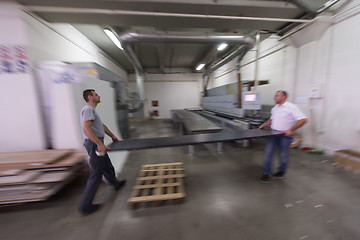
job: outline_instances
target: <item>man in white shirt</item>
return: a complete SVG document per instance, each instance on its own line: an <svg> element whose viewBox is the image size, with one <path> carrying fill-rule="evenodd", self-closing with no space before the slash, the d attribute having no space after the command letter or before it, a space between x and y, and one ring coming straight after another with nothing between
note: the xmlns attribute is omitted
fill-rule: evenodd
<svg viewBox="0 0 360 240"><path fill-rule="evenodd" d="M264 167L264 172L260 180L260 181L264 183L268 183L272 174L272 160L275 149L278 148L279 152L279 159L280 165L277 173L273 175L274 177L281 178L285 175L289 158L288 153L289 147L291 143L292 139L293 132L297 129L304 125L307 121L306 117L298 107L294 104L286 101L287 99L287 94L284 90L280 90L275 93L274 100L277 105L273 107L271 111L271 115L269 119L259 127L261 129L271 124L271 129L283 132L285 134L269 137L265 148Z"/></svg>

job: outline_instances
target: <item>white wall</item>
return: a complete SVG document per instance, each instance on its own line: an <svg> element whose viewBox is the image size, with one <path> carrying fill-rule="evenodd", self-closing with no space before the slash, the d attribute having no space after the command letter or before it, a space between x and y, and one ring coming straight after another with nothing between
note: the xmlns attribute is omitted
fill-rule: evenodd
<svg viewBox="0 0 360 240"><path fill-rule="evenodd" d="M359 62L360 50L359 46L360 32L359 26L360 20L360 8L358 7L351 12L343 14L339 17L334 19L334 24L330 33L331 34L330 49L326 79L324 106L324 118L321 123L324 130L318 141L323 145L338 149L351 148L360 150L360 113L359 109L360 101L360 93L359 95L360 83L359 79L360 73L360 66ZM360 4L360 0L352 2Z"/></svg>
<svg viewBox="0 0 360 240"><path fill-rule="evenodd" d="M360 82L358 78L360 70L359 63L360 50L358 43L360 36L360 30L358 26L360 22L360 6L335 17L329 18L331 22L322 22L313 24L288 38L283 42L279 42L275 35L260 43L259 80L270 80L270 84L258 87L262 92L262 104L273 104L273 95L276 90L283 89L289 92L289 100L296 103L305 113L309 118L309 123L299 130L304 136L304 144L326 150L330 154L334 151L348 148L360 150L360 113L357 109L360 101ZM245 56L241 64L242 80L254 80L254 52L252 51ZM235 71L220 77L215 77L225 73L217 70L212 77L211 86L218 86L236 81ZM322 93L321 98L309 98L312 84L320 84ZM360 0L349 1L349 4L340 10L342 11L360 4ZM235 68L235 61L224 67L228 71ZM284 45L286 43L291 45Z"/></svg>
<svg viewBox="0 0 360 240"><path fill-rule="evenodd" d="M39 100L37 97L36 85L30 67L24 74L17 71L8 74L2 64L5 58L1 57L0 78L0 90L1 88L0 101L1 116L0 125L0 152L38 150L42 149L46 146L45 137L40 110ZM0 45L10 48L11 55L14 53L13 48L14 45L20 45L27 51L27 40L25 32L25 25L21 18L21 11L18 10L17 5L0 2L0 27L1 31L0 38ZM13 56L10 62L15 63Z"/></svg>
<svg viewBox="0 0 360 240"><path fill-rule="evenodd" d="M110 57L82 34L70 24L65 23L51 24L45 22L44 20L35 18L25 13L22 15L27 26L27 33L29 41L29 53L31 60L35 67L37 62L42 61L48 61L52 60L57 61L80 62L95 62L120 76L126 80L127 78L127 73L120 67L113 62Z"/></svg>
<svg viewBox="0 0 360 240"><path fill-rule="evenodd" d="M183 73L167 74L145 74L145 81L144 86L145 94L144 115L148 117L150 111L157 110L159 111L159 118L170 118L170 110L172 109L195 108L200 107L200 98L202 75L200 74L189 73L184 71ZM132 92L136 91L136 83L132 81L128 83ZM159 101L159 106L153 108L151 104L153 100ZM135 75L130 75L129 78L131 80L135 79Z"/></svg>
<svg viewBox="0 0 360 240"><path fill-rule="evenodd" d="M53 60L58 61L81 62L95 62L119 75L125 80L127 80L127 74L122 68L117 65L99 48L69 24L50 24L36 17L27 14L21 11L18 5L11 3L0 2L0 27L2 30L0 37L0 44L11 46L17 44L25 46L30 66L28 73L4 74L1 70L0 77L0 86L3 91L1 95L1 111L3 115L1 122L0 152L11 151L39 150L46 148L45 133L43 121L40 109L40 98L36 81L32 72L36 68L37 62Z"/></svg>

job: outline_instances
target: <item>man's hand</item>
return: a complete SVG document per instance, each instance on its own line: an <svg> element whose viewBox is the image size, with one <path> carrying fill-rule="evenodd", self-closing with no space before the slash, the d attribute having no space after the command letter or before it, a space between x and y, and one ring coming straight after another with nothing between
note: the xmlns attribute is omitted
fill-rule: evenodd
<svg viewBox="0 0 360 240"><path fill-rule="evenodd" d="M99 152L107 152L105 151L110 150L110 148L104 144L102 143L98 145L97 150Z"/></svg>
<svg viewBox="0 0 360 240"><path fill-rule="evenodd" d="M272 119L270 117L269 119L258 127L258 129L262 129L267 126L271 124L272 123Z"/></svg>
<svg viewBox="0 0 360 240"><path fill-rule="evenodd" d="M118 142L119 140L116 136L112 136L114 137L111 137L112 141L114 142Z"/></svg>
<svg viewBox="0 0 360 240"><path fill-rule="evenodd" d="M281 132L285 134L285 136L292 136L293 135L293 131L289 130L288 130Z"/></svg>

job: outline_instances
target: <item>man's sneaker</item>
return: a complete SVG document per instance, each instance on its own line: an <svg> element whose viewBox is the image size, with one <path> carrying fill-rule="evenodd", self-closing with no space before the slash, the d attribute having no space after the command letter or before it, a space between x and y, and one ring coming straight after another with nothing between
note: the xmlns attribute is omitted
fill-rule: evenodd
<svg viewBox="0 0 360 240"><path fill-rule="evenodd" d="M260 179L261 182L264 183L269 183L270 179L270 176L265 174L263 174Z"/></svg>
<svg viewBox="0 0 360 240"><path fill-rule="evenodd" d="M84 216L88 215L97 211L101 206L101 204L93 204L92 206L86 209L79 209L80 213Z"/></svg>
<svg viewBox="0 0 360 240"><path fill-rule="evenodd" d="M272 175L277 178L283 178L285 174L285 172L281 171L277 172L276 174Z"/></svg>
<svg viewBox="0 0 360 240"><path fill-rule="evenodd" d="M123 179L119 181L118 182L114 187L115 191L119 191L117 190L121 189L122 186L125 185L125 184L127 180L125 179Z"/></svg>

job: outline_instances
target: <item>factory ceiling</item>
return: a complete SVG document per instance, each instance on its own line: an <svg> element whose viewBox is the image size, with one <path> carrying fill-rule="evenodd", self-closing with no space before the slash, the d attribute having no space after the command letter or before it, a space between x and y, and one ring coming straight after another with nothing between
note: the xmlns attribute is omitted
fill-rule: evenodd
<svg viewBox="0 0 360 240"><path fill-rule="evenodd" d="M37 0L18 0L26 9L51 23L70 23L106 53L129 73L135 71L124 52L117 48L104 32L104 28L110 29L119 35L125 32L147 32L159 34L168 32L205 34L210 35L215 33L255 35L260 30L262 39L272 34L282 35L300 23L296 22L315 18L317 14L323 11L330 11L345 1L325 0L195 0L127 0L65 0L59 1ZM131 42L131 46L145 71L150 72L164 73L177 68L186 68L194 71L197 64L201 62L211 62L220 57L235 46L230 46L222 52L217 51L217 44L202 43L150 42L143 42Z"/></svg>

